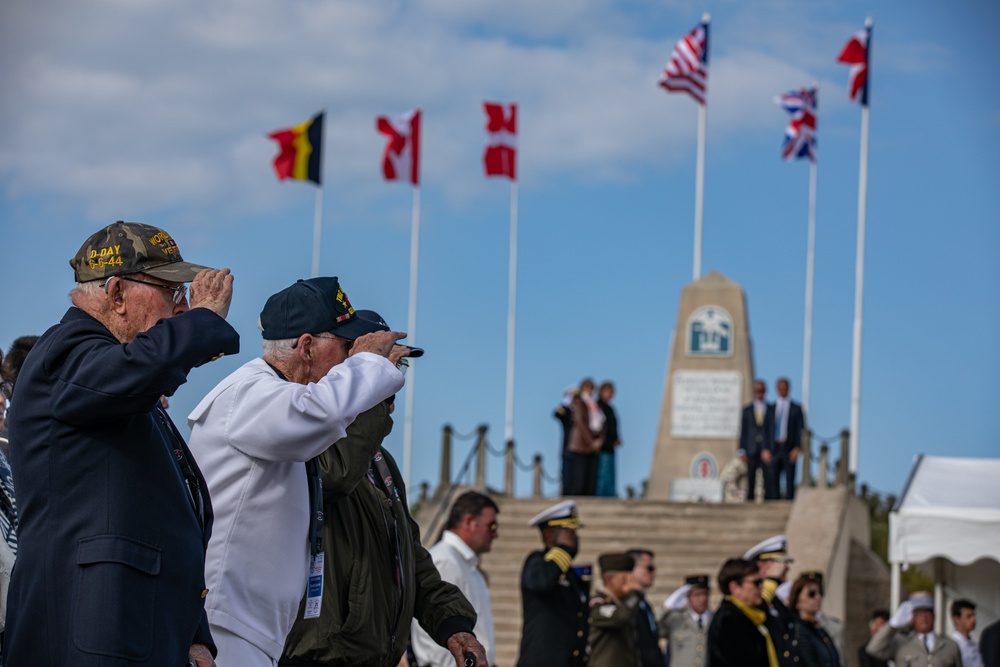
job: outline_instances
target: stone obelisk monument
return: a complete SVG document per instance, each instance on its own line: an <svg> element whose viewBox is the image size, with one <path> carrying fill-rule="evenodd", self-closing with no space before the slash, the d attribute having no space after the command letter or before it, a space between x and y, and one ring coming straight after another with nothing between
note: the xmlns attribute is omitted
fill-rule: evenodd
<svg viewBox="0 0 1000 667"><path fill-rule="evenodd" d="M727 463L736 457L742 407L752 401L753 363L745 296L742 287L714 271L683 288L673 337L657 438L647 492L649 499L722 499L722 485L719 481L720 472Z"/></svg>

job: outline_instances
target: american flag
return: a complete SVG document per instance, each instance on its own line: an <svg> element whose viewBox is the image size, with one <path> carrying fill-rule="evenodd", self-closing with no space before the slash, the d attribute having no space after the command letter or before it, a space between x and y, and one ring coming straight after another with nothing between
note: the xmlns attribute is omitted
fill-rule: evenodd
<svg viewBox="0 0 1000 667"><path fill-rule="evenodd" d="M871 31L871 26L867 25L864 29L860 30L851 36L838 57L838 62L846 64L851 66L849 78L849 99L854 102L860 98L860 104L864 107L868 107L868 72Z"/></svg>
<svg viewBox="0 0 1000 667"><path fill-rule="evenodd" d="M659 81L659 85L670 92L685 92L692 96L699 104L704 105L707 86L708 70L708 23L707 18L677 43Z"/></svg>
<svg viewBox="0 0 1000 667"><path fill-rule="evenodd" d="M785 130L785 138L782 149L782 158L789 161L804 158L816 162L816 137L817 123L816 114L818 89L814 87L807 89L802 89L788 92L775 98L775 102L791 114L791 118Z"/></svg>

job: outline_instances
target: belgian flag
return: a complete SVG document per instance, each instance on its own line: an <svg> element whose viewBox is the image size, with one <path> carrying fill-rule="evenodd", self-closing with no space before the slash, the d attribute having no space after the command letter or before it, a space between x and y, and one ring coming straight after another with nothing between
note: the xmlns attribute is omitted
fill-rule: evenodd
<svg viewBox="0 0 1000 667"><path fill-rule="evenodd" d="M321 185L321 176L324 112L320 112L309 120L293 127L276 131L267 136L279 143L280 151L273 163L279 180L291 179L309 181Z"/></svg>

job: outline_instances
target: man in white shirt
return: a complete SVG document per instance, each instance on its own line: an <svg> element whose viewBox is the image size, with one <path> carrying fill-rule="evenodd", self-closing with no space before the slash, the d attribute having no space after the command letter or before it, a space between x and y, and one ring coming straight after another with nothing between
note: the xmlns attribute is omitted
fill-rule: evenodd
<svg viewBox="0 0 1000 667"><path fill-rule="evenodd" d="M308 584L322 568L320 476L314 458L346 435L346 428L358 415L398 392L405 381L396 364L410 350L395 343L406 334L379 330L357 316L335 276L301 280L269 298L260 314L264 356L246 363L215 387L188 416L193 454L203 468L215 511L215 524L206 555L207 615L218 648L217 667L271 667L276 664Z"/></svg>
<svg viewBox="0 0 1000 667"><path fill-rule="evenodd" d="M977 644L970 635L976 626L976 607L970 600L960 599L953 602L951 606L951 616L954 629L951 635L958 645L961 653L963 667L984 667L984 661Z"/></svg>
<svg viewBox="0 0 1000 667"><path fill-rule="evenodd" d="M458 587L475 609L477 617L474 634L485 649L489 665L496 665L496 645L488 582L479 567L481 555L491 550L493 541L498 535L497 516L500 510L494 501L486 495L470 490L458 497L452 506L445 529L439 542L428 550L443 580L451 583ZM455 658L448 650L437 644L415 619L412 624L412 646L418 667L455 667Z"/></svg>

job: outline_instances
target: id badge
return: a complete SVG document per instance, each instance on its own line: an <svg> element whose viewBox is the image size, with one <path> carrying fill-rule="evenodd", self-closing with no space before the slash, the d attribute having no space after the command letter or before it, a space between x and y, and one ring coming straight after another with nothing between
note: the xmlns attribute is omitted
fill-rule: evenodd
<svg viewBox="0 0 1000 667"><path fill-rule="evenodd" d="M303 619L309 619L318 618L320 615L323 585L324 553L321 552L312 556L308 581L307 594Z"/></svg>

